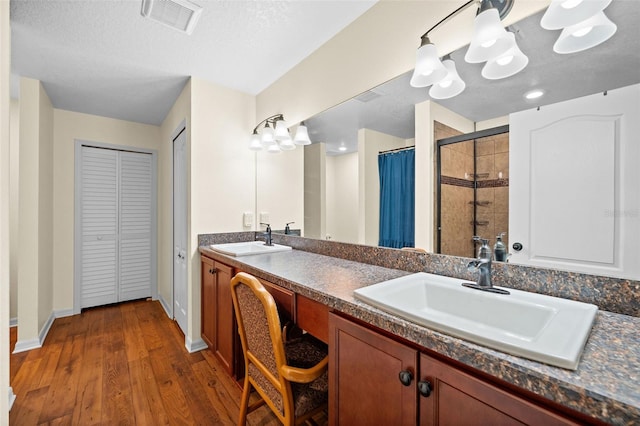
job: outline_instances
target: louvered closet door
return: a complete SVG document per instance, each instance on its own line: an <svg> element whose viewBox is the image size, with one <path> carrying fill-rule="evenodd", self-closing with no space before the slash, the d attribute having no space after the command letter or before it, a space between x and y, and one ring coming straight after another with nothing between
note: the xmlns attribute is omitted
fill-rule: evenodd
<svg viewBox="0 0 640 426"><path fill-rule="evenodd" d="M131 300L151 296L151 257L152 249L151 245L152 203L152 158L151 154L120 152L120 227L119 274L119 301Z"/></svg>
<svg viewBox="0 0 640 426"><path fill-rule="evenodd" d="M86 147L82 147L81 214L82 245L81 252L81 308L118 302L117 286L118 218L118 151Z"/></svg>
<svg viewBox="0 0 640 426"><path fill-rule="evenodd" d="M81 227L82 231L80 301L81 308L101 305L151 296L152 264L152 158L150 154L126 152L82 146L81 187Z"/></svg>

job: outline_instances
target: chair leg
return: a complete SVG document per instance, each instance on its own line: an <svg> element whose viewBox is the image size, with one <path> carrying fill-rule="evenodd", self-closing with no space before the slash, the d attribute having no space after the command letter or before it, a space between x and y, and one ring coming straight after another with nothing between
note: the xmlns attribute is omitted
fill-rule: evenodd
<svg viewBox="0 0 640 426"><path fill-rule="evenodd" d="M246 426L247 413L248 411L251 386L248 376L244 382L243 390L241 399L240 410L239 415L238 426Z"/></svg>

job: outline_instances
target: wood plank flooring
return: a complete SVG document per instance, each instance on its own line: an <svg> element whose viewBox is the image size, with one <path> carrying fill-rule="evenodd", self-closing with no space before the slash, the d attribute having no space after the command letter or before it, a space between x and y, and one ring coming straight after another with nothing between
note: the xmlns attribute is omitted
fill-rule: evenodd
<svg viewBox="0 0 640 426"><path fill-rule="evenodd" d="M42 348L11 355L10 382L17 397L10 414L10 425L235 425L237 421L241 389L226 372L210 350L189 354L184 347L184 336L175 323L169 319L158 301L136 301L87 310L79 315L56 319ZM281 424L266 406L248 415L248 424L265 426ZM10 350L15 346L17 328L11 328ZM314 419L320 424L327 424L326 414Z"/></svg>

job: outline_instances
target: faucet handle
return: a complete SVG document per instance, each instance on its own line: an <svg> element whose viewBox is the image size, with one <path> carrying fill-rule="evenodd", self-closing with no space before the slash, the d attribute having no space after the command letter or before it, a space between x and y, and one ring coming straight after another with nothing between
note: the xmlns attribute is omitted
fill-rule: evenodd
<svg viewBox="0 0 640 426"><path fill-rule="evenodd" d="M265 225L266 227L266 232L270 232L271 230L270 224L268 223L266 223L260 222L261 225Z"/></svg>

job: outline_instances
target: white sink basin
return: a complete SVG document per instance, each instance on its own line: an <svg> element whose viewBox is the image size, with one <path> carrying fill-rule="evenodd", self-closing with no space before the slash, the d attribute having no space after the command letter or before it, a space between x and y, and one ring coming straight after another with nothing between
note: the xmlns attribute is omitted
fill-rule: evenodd
<svg viewBox="0 0 640 426"><path fill-rule="evenodd" d="M355 297L381 309L421 325L505 352L564 368L575 370L592 326L598 308L594 305L544 295L509 289L510 295L497 294L468 288L461 285L464 280L425 273L416 273L355 290Z"/></svg>
<svg viewBox="0 0 640 426"><path fill-rule="evenodd" d="M249 241L251 242L228 243L222 244L210 245L211 249L230 256L242 256L280 252L285 251L290 251L292 248L288 246L273 244L272 246L268 246L262 241Z"/></svg>

